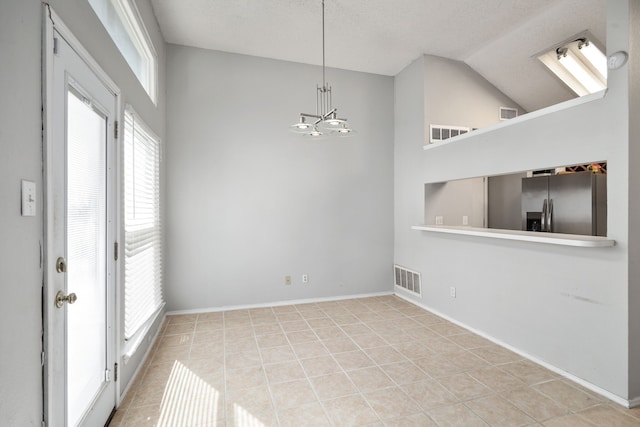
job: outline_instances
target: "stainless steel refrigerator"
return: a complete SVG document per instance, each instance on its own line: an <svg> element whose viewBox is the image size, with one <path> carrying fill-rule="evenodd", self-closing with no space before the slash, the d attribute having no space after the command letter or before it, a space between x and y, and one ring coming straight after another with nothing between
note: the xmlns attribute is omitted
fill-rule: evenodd
<svg viewBox="0 0 640 427"><path fill-rule="evenodd" d="M522 214L522 230L585 235L606 236L607 230L607 205L606 174L596 174L588 172L538 176L522 179L522 194L521 198Z"/></svg>

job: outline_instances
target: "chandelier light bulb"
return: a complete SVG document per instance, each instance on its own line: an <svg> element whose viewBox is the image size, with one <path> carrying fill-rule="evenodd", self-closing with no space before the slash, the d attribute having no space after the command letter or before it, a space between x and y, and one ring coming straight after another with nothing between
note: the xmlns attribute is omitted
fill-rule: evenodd
<svg viewBox="0 0 640 427"><path fill-rule="evenodd" d="M347 126L344 122L340 128L333 130L332 133L339 137L348 137L355 133L355 131Z"/></svg>
<svg viewBox="0 0 640 427"><path fill-rule="evenodd" d="M302 116L301 116L299 122L289 127L292 132L299 133L308 133L311 126L309 123L306 123L306 117Z"/></svg>
<svg viewBox="0 0 640 427"><path fill-rule="evenodd" d="M323 135L324 134L317 129L315 127L308 135L312 137L318 137Z"/></svg>

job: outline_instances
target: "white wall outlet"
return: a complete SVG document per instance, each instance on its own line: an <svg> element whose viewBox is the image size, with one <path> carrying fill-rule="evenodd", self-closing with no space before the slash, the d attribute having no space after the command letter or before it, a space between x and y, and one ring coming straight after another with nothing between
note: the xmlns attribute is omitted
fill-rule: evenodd
<svg viewBox="0 0 640 427"><path fill-rule="evenodd" d="M456 288L452 286L450 288L450 295L452 298L456 298Z"/></svg>
<svg viewBox="0 0 640 427"><path fill-rule="evenodd" d="M436 216L435 219L435 224L438 225L443 225L443 216Z"/></svg>
<svg viewBox="0 0 640 427"><path fill-rule="evenodd" d="M36 186L35 182L25 180L21 180L21 189L22 201L21 208L22 216L36 216Z"/></svg>
<svg viewBox="0 0 640 427"><path fill-rule="evenodd" d="M469 221L468 217L469 216L465 215L463 216L462 217L462 225L468 225Z"/></svg>
<svg viewBox="0 0 640 427"><path fill-rule="evenodd" d="M307 274L303 274L302 277L302 283L304 284L308 284L309 282L309 275Z"/></svg>
<svg viewBox="0 0 640 427"><path fill-rule="evenodd" d="M288 275L284 277L284 284L287 285L291 285L292 283L291 278L292 277Z"/></svg>

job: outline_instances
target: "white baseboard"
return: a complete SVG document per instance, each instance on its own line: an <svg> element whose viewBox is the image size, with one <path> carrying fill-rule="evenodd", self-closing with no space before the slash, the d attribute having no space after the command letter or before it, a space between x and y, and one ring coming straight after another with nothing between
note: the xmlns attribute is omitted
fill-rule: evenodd
<svg viewBox="0 0 640 427"><path fill-rule="evenodd" d="M628 408L631 408L640 407L640 396L633 399L629 400L629 403Z"/></svg>
<svg viewBox="0 0 640 427"><path fill-rule="evenodd" d="M190 314L227 311L233 310L248 309L271 307L320 302L336 301L360 298L394 295L393 291L388 291L386 292L382 292L331 297L314 298L294 300L280 301L265 303L242 305L237 305L207 308L198 309L178 310L171 311L166 313L167 315Z"/></svg>
<svg viewBox="0 0 640 427"><path fill-rule="evenodd" d="M618 404L627 408L631 408L640 405L640 397L631 400L627 400L580 378L568 372L537 358L498 339L465 324L438 311L417 302L400 293L395 292L396 296L425 310L444 319L509 350L564 377Z"/></svg>

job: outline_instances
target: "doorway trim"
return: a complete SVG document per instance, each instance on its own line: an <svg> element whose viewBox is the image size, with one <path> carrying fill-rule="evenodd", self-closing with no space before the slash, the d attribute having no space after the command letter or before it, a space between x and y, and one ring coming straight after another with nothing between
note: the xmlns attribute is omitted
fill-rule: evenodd
<svg viewBox="0 0 640 427"><path fill-rule="evenodd" d="M115 115L117 121L121 123L122 113L122 98L120 89L93 58L89 52L73 34L48 3L42 3L42 48L41 52L42 70L41 74L42 94L42 122L43 136L42 147L44 206L44 244L42 252L43 266L42 311L42 379L43 401L43 425L50 425L49 415L53 404L53 364L50 356L55 350L52 333L49 327L53 320L53 304L55 291L52 286L56 260L52 258L52 241L51 237L54 223L53 201L54 195L51 156L53 148L53 107L54 98L53 93L54 29L59 33L101 82L116 98ZM121 226L121 204L120 189L121 185L120 162L121 151L119 134L114 148L115 158L113 162L114 186L108 193L108 197L113 197L115 208L113 223L116 239L119 239ZM121 314L120 299L120 262L116 261L114 268L114 302L115 306L114 343L116 362L120 357L121 352L120 337ZM115 377L115 398L116 408L120 403L120 380Z"/></svg>

